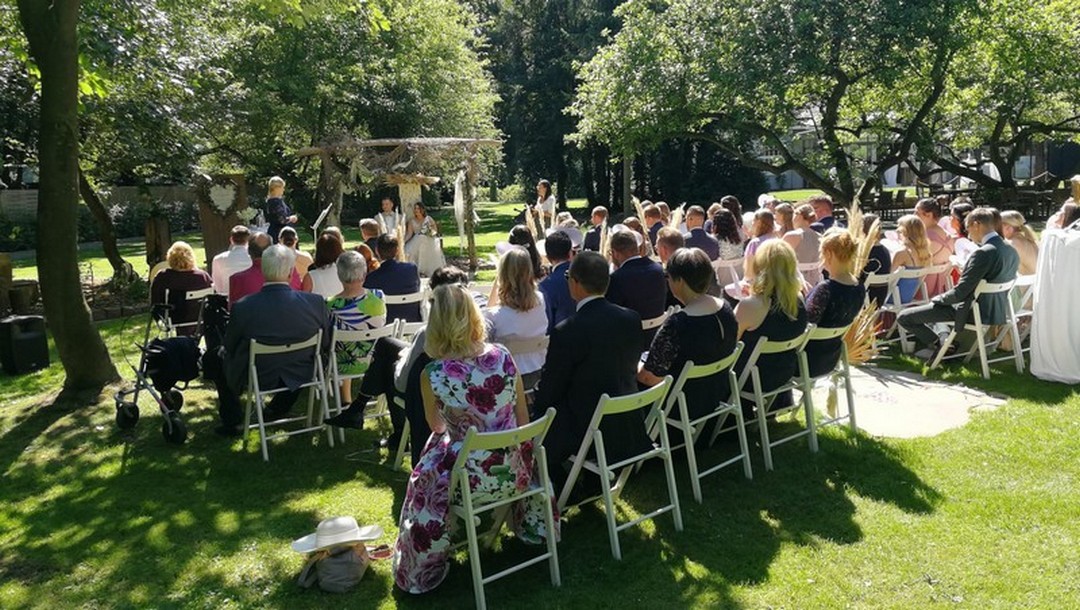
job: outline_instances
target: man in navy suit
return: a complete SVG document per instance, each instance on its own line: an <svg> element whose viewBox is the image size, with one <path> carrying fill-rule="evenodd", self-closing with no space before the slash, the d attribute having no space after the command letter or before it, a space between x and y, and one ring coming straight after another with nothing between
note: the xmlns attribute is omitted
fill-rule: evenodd
<svg viewBox="0 0 1080 610"><path fill-rule="evenodd" d="M547 258L552 265L551 273L539 283L539 289L543 295L548 319L548 334L550 335L556 325L571 315L575 310L575 303L569 291L567 274L570 264L572 245L571 238L561 231L557 230L550 235L546 237L544 244Z"/></svg>
<svg viewBox="0 0 1080 610"><path fill-rule="evenodd" d="M645 223L648 227L648 235L652 246L655 247L658 231L664 226L660 209L654 204L649 203L643 207L643 214L645 219Z"/></svg>
<svg viewBox="0 0 1080 610"><path fill-rule="evenodd" d="M818 221L811 224L811 229L818 233L822 234L829 229L835 226L843 228L843 224L836 221L833 215L834 205L832 199L828 196L823 194L810 197L807 201L813 208Z"/></svg>
<svg viewBox="0 0 1080 610"><path fill-rule="evenodd" d="M953 322L958 326L968 323L974 300L974 293L981 280L985 280L989 283L1004 283L1015 279L1019 263L1019 255L995 230L996 224L994 210L986 208L978 208L969 213L965 220L969 240L981 245L969 258L964 267L959 281L954 288L931 299L931 303L904 310L898 317L898 323L931 349L920 352L931 362L942 345L930 325L939 322ZM980 295L978 302L983 323L992 325L1006 323L1009 294Z"/></svg>
<svg viewBox="0 0 1080 610"><path fill-rule="evenodd" d="M713 262L719 257L719 243L715 238L704 231L705 212L702 207L695 205L689 207L685 219L688 232L683 235L686 247L697 248L705 252Z"/></svg>
<svg viewBox="0 0 1080 610"><path fill-rule="evenodd" d="M577 454L601 395L621 396L637 391L636 375L640 354L639 342L641 319L634 311L614 305L603 297L609 283L608 262L599 254L585 251L576 256L568 269L569 290L576 303L576 312L555 327L551 335L549 346L535 398L533 413L541 415L551 406L558 412L544 441L551 476L557 495L565 484L567 473L562 466L563 461ZM601 424L609 461L614 463L645 450L650 444L642 417L637 411L605 418Z"/></svg>
<svg viewBox="0 0 1080 610"><path fill-rule="evenodd" d="M294 271L295 256L290 248L277 244L263 251L261 269L266 281L260 291L242 298L233 305L222 345L224 352L224 367L216 381L219 393L219 414L223 425L216 431L229 437L242 433L243 413L239 397L249 386L249 351L251 338L270 345L284 345L308 340L319 331L323 331L321 349L325 354L331 342L331 320L324 299L316 295L295 290L289 284L290 274ZM285 417L299 394L299 386L313 379L314 350L300 353L260 356L256 362L260 389L269 390L284 387L288 390L274 395L264 413L264 418L271 421Z"/></svg>
<svg viewBox="0 0 1080 610"><path fill-rule="evenodd" d="M377 255L382 261L378 268L368 274L364 284L365 289L380 289L385 295L403 295L417 293L420 289L420 279L416 264L397 260L400 245L396 237L389 234L380 235L377 241ZM420 302L412 303L387 305L387 323L397 319L403 319L408 322L422 322Z"/></svg>
<svg viewBox="0 0 1080 610"><path fill-rule="evenodd" d="M666 280L663 268L658 263L639 255L639 247L634 233L627 231L613 233L610 239L613 263L618 267L612 274L607 291L607 299L615 304L636 311L643 321L658 317L664 313L666 300ZM641 340L639 351L647 349L657 329L642 332L638 329Z"/></svg>
<svg viewBox="0 0 1080 610"><path fill-rule="evenodd" d="M583 250L594 251L599 252L602 227L606 224L608 216L608 211L606 207L602 206L597 206L592 209L591 216L591 221L592 227L586 234L583 241Z"/></svg>

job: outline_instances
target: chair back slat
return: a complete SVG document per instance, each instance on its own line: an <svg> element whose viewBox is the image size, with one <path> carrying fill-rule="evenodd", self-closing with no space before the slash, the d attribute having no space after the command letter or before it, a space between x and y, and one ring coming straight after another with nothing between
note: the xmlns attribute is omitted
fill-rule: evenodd
<svg viewBox="0 0 1080 610"><path fill-rule="evenodd" d="M502 345L513 355L533 353L547 350L549 343L549 337L545 335L540 337L528 338L507 337L499 340L496 342Z"/></svg>
<svg viewBox="0 0 1080 610"><path fill-rule="evenodd" d="M655 403L663 398L671 381L671 377L667 376L663 382L643 391L619 397L612 397L607 394L601 396L597 411L597 416L605 416L618 414L636 410ZM594 417L594 424L597 423L598 417Z"/></svg>
<svg viewBox="0 0 1080 610"><path fill-rule="evenodd" d="M372 342L382 338L387 338L396 336L398 331L396 322L381 327L367 330L350 330L335 328L333 330L333 339L335 346L337 342L347 343Z"/></svg>
<svg viewBox="0 0 1080 610"><path fill-rule="evenodd" d="M976 297L983 295L1005 293L1011 291L1015 283L1015 280L999 283L990 283L982 279L976 288L975 293Z"/></svg>
<svg viewBox="0 0 1080 610"><path fill-rule="evenodd" d="M811 325L808 329L807 343L818 341L824 341L833 339L844 336L847 332L851 325L850 324L842 327L824 328Z"/></svg>
<svg viewBox="0 0 1080 610"><path fill-rule="evenodd" d="M480 433L474 425L469 428L464 439L453 468L450 491L452 498L457 484L461 482L461 474L467 475L466 464L471 452L485 450L506 449L519 446L526 441L532 440L535 447L540 447L557 411L553 408L549 408L542 417L528 424L509 430Z"/></svg>
<svg viewBox="0 0 1080 610"><path fill-rule="evenodd" d="M689 360L680 374L679 379L690 380L709 377L731 368L737 360L745 346L741 341L737 343L734 351L728 356L715 362L698 365Z"/></svg>
<svg viewBox="0 0 1080 610"><path fill-rule="evenodd" d="M321 340L322 334L321 330L308 339L301 342L279 345L264 344L255 339L250 339L250 355L253 363L255 355L282 354L302 351L318 346Z"/></svg>
<svg viewBox="0 0 1080 610"><path fill-rule="evenodd" d="M384 294L383 300L386 305L399 305L415 303L419 303L423 301L425 294L422 290L414 293L395 295Z"/></svg>
<svg viewBox="0 0 1080 610"><path fill-rule="evenodd" d="M188 291L185 296L185 300L190 301L202 300L215 293L213 287L209 287L204 289Z"/></svg>

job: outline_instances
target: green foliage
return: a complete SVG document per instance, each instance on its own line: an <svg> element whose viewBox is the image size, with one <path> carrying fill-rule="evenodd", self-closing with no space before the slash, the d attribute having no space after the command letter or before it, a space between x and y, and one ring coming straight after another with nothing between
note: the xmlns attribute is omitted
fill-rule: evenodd
<svg viewBox="0 0 1080 610"><path fill-rule="evenodd" d="M521 184L514 182L502 188L498 189L498 200L500 203L515 204L519 205L530 202L531 198L526 196L526 190Z"/></svg>

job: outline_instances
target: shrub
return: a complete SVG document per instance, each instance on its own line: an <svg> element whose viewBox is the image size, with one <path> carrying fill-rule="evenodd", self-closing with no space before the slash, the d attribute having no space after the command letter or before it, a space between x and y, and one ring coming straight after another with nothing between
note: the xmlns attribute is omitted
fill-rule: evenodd
<svg viewBox="0 0 1080 610"><path fill-rule="evenodd" d="M498 189L498 201L501 203L507 203L522 204L530 201L526 194L525 189L520 183L514 183L502 188Z"/></svg>

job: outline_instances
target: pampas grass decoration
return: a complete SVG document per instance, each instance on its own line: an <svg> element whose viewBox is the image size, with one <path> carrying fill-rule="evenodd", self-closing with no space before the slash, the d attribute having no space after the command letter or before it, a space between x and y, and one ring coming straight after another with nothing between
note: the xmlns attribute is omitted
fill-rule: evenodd
<svg viewBox="0 0 1080 610"><path fill-rule="evenodd" d="M406 261L405 248L405 229L403 221L396 226L396 235L399 246L396 259L400 262Z"/></svg>
<svg viewBox="0 0 1080 610"><path fill-rule="evenodd" d="M606 221L601 225L599 245L599 253L610 261L610 253L608 249L609 233L609 228Z"/></svg>
<svg viewBox="0 0 1080 610"><path fill-rule="evenodd" d="M527 227L530 232L533 236L534 240L536 240L540 234L537 229L536 223L536 219L534 215L534 211L530 208L526 213L525 218Z"/></svg>

